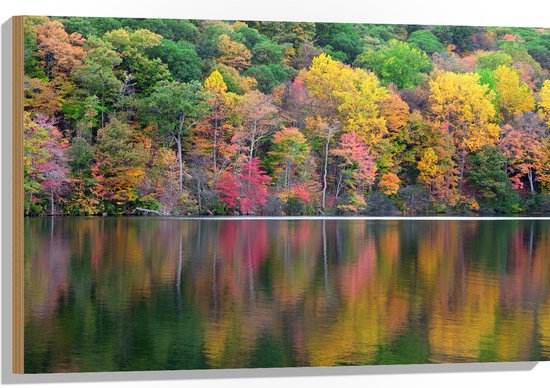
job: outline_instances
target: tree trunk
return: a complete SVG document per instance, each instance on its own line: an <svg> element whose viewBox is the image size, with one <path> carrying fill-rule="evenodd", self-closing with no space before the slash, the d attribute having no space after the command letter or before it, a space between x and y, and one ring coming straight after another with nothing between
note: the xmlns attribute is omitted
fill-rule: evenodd
<svg viewBox="0 0 550 388"><path fill-rule="evenodd" d="M253 157L254 148L255 144L255 136L253 135L252 134L250 147L249 154L249 159L251 160Z"/></svg>
<svg viewBox="0 0 550 388"><path fill-rule="evenodd" d="M342 186L341 184L343 176L342 172L340 172L340 173L336 189L336 191L335 195L336 199L338 199L340 191L341 191Z"/></svg>
<svg viewBox="0 0 550 388"><path fill-rule="evenodd" d="M533 194L534 190L535 192L534 188L533 175L531 168L529 168L528 171L528 177L530 185L530 190Z"/></svg>
<svg viewBox="0 0 550 388"><path fill-rule="evenodd" d="M461 154L460 169L460 173L458 187L458 193L461 194L462 194L462 186L464 174L465 164L465 151L463 150L462 149Z"/></svg>
<svg viewBox="0 0 550 388"><path fill-rule="evenodd" d="M30 215L30 210L32 202L33 204L34 195L31 193L29 197L29 206L27 210L26 215Z"/></svg>
<svg viewBox="0 0 550 388"><path fill-rule="evenodd" d="M55 210L54 199L53 187L50 188L51 194L51 215L53 216L55 214Z"/></svg>
<svg viewBox="0 0 550 388"><path fill-rule="evenodd" d="M200 179L201 178L197 177L197 192L198 202L199 210L199 214L202 214L202 209L201 194L200 192L201 188L200 183Z"/></svg>
<svg viewBox="0 0 550 388"><path fill-rule="evenodd" d="M219 119L215 118L214 123L214 138L213 157L214 171L218 170L217 169L217 136L218 124L218 120Z"/></svg>
<svg viewBox="0 0 550 388"><path fill-rule="evenodd" d="M133 214L135 214L137 212L141 212L147 214L151 213L154 214L161 216L165 216L166 215L165 213L150 209L143 208L139 207L136 207L132 213Z"/></svg>
<svg viewBox="0 0 550 388"><path fill-rule="evenodd" d="M329 133L327 137L327 141L325 147L324 169L323 170L323 183L322 204L322 209L325 210L326 204L326 199L327 181L328 161L328 157L330 138L331 133L329 130Z"/></svg>
<svg viewBox="0 0 550 388"><path fill-rule="evenodd" d="M176 139L177 147L178 162L179 168L179 189L181 193L183 190L183 169L182 150L181 133L182 132L178 133L175 139Z"/></svg>
<svg viewBox="0 0 550 388"><path fill-rule="evenodd" d="M288 192L290 188L289 182L290 180L290 167L289 163L286 164L285 177L285 186L287 190Z"/></svg>

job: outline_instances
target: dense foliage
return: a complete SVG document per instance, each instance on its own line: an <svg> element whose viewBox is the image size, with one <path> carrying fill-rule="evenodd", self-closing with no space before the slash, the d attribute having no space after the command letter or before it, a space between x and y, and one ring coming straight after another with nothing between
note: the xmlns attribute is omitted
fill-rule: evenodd
<svg viewBox="0 0 550 388"><path fill-rule="evenodd" d="M235 22L107 18L26 17L25 30L25 214L125 214L148 211L177 215L220 214L450 214L544 212L550 208L550 33L547 29L262 22Z"/></svg>

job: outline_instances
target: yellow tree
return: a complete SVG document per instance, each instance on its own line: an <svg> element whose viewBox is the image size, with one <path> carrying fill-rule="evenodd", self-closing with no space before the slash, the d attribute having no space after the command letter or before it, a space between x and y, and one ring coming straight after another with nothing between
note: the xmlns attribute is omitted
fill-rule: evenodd
<svg viewBox="0 0 550 388"><path fill-rule="evenodd" d="M494 92L490 91L488 85L481 85L479 75L471 73L457 74L450 72L443 72L430 82L430 93L429 100L430 110L436 126L449 134L452 143L456 148L455 158L459 169L458 189L460 193L463 178L465 163L468 152L475 152L485 145L494 145L499 139L499 126L494 123L496 112L493 104Z"/></svg>
<svg viewBox="0 0 550 388"><path fill-rule="evenodd" d="M509 118L520 113L532 111L535 105L533 93L527 84L521 81L517 71L505 65L501 65L494 71L495 85L497 93L496 98L499 105L503 111L505 117Z"/></svg>
<svg viewBox="0 0 550 388"><path fill-rule="evenodd" d="M391 195L395 193L399 190L400 180L397 175L401 170L400 165L403 160L403 153L405 150L405 141L408 137L409 122L411 118L410 108L406 102L402 100L397 92L390 92L380 103L380 114L386 121L387 133L382 140L377 142L377 150L379 154L377 158L377 164L380 169L381 178L379 184L381 191L387 195Z"/></svg>
<svg viewBox="0 0 550 388"><path fill-rule="evenodd" d="M385 119L380 115L380 103L387 97L388 93L373 73L369 73L361 69L354 69L349 66L334 60L328 55L322 54L314 59L309 70L302 73L301 78L303 78L310 94L315 100L316 107L322 117L329 117L334 121L340 122L343 130L350 133L355 131L369 146L387 132Z"/></svg>
<svg viewBox="0 0 550 388"><path fill-rule="evenodd" d="M314 120L320 124L313 126L317 131L316 135L324 141L323 198L322 206L324 209L326 195L328 162L331 142L338 131L342 130L348 133L355 133L358 140L374 149L383 136L387 134L386 121L380 114L380 103L389 95L373 73L369 73L361 69L354 69L349 66L334 60L329 55L321 54L313 59L312 64L308 70L301 72L300 79L304 80L308 91L313 100L314 109L318 117Z"/></svg>
<svg viewBox="0 0 550 388"><path fill-rule="evenodd" d="M339 100L338 98L342 90L350 90L353 86L351 82L353 71L350 67L340 62L334 60L328 55L323 53L313 59L312 64L308 70L302 72L299 78L303 79L311 96L314 98L317 109L323 111L323 116L335 116L338 110Z"/></svg>
<svg viewBox="0 0 550 388"><path fill-rule="evenodd" d="M338 112L338 104L336 95L338 90L346 85L345 81L349 79L352 72L350 67L332 59L329 55L321 54L313 59L312 65L307 71L303 70L298 78L305 83L307 90L313 101L314 108L317 113L316 117L308 120L308 126L314 134L314 136L320 138L324 143L323 166L323 176L322 207L324 210L326 203L326 194L328 183L327 179L330 149L331 143L335 134L341 129L341 124L337 114Z"/></svg>
<svg viewBox="0 0 550 388"><path fill-rule="evenodd" d="M395 194L399 190L401 181L398 176L394 173L389 173L383 174L380 180L379 186L381 191L385 194L389 196Z"/></svg>
<svg viewBox="0 0 550 388"><path fill-rule="evenodd" d="M410 109L407 103L401 99L398 93L392 93L387 95L387 97L380 102L380 113L386 120L386 125L388 129L388 136L389 140L393 140L401 135L407 128L408 123L411 117Z"/></svg>
<svg viewBox="0 0 550 388"><path fill-rule="evenodd" d="M456 175L455 164L448 154L442 147L428 147L423 151L420 159L417 165L419 172L418 181L426 186L429 192L431 197L437 201L442 201L454 205L456 198L455 192L456 186Z"/></svg>
<svg viewBox="0 0 550 388"><path fill-rule="evenodd" d="M212 154L213 171L216 172L220 166L220 156L226 154L228 133L232 132L233 128L229 119L234 109L236 101L236 95L227 91L227 86L222 75L219 71L215 70L204 82L203 90L207 95L207 103L210 107L210 113L202 122L198 124L194 135L195 151L199 154Z"/></svg>
<svg viewBox="0 0 550 388"><path fill-rule="evenodd" d="M231 40L229 36L224 34L219 37L219 47L220 53L219 61L225 65L232 67L240 71L250 66L250 60L252 56L251 52L242 44L238 42Z"/></svg>
<svg viewBox="0 0 550 388"><path fill-rule="evenodd" d="M545 80L542 88L539 93L541 100L539 104L539 110L545 119L547 126L550 126L550 80Z"/></svg>
<svg viewBox="0 0 550 388"><path fill-rule="evenodd" d="M438 158L433 148L429 147L423 152L420 160L418 163L418 168L420 172L419 177L419 181L426 184L430 189L435 179L439 176L438 165Z"/></svg>
<svg viewBox="0 0 550 388"><path fill-rule="evenodd" d="M349 133L356 132L365 143L370 146L375 146L387 133L386 122L385 118L380 115L380 103L385 100L388 94L387 90L382 86L374 73L369 73L361 69L354 69L351 76L350 82L353 87L344 89L337 92L337 96L339 100L338 110L342 116L343 130Z"/></svg>

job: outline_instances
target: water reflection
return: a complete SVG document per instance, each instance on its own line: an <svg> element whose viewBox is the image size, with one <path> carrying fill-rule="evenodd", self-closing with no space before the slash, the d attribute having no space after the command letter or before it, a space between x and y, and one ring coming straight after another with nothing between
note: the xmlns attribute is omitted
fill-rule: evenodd
<svg viewBox="0 0 550 388"><path fill-rule="evenodd" d="M25 372L105 371L376 364L491 361L540 360L550 359L550 225L549 221L419 220L187 220L128 218L26 218L25 234Z"/></svg>

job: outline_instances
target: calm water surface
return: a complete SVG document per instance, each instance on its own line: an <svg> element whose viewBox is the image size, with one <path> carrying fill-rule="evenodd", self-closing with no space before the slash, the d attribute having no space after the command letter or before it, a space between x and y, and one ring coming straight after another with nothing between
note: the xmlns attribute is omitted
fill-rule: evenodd
<svg viewBox="0 0 550 388"><path fill-rule="evenodd" d="M25 372L47 372L186 369L495 361L542 360L550 359L550 220L505 220L213 220L134 218L30 218L25 220Z"/></svg>

